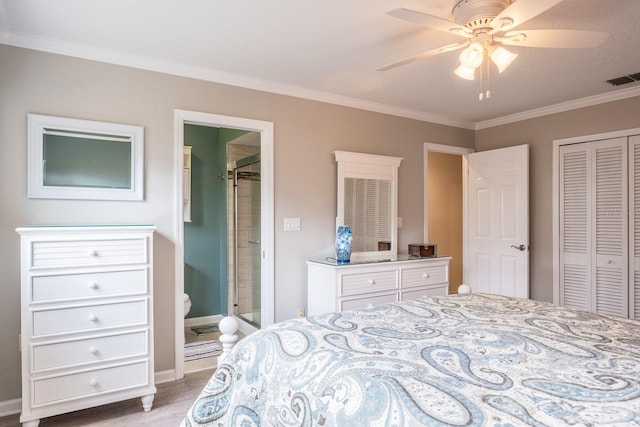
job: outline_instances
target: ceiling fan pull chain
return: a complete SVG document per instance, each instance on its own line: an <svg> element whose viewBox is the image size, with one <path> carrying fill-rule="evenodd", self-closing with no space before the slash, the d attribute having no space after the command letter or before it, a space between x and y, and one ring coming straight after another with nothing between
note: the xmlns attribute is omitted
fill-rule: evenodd
<svg viewBox="0 0 640 427"><path fill-rule="evenodd" d="M483 70L484 68L484 64L482 64L479 68L480 76L479 81L480 79L480 90L479 95L478 97L479 101L483 101L484 97L484 74Z"/></svg>
<svg viewBox="0 0 640 427"><path fill-rule="evenodd" d="M487 77L487 88L485 92L485 99L489 99L491 97L490 84L490 65L489 61L486 61L486 65L487 69L486 71Z"/></svg>

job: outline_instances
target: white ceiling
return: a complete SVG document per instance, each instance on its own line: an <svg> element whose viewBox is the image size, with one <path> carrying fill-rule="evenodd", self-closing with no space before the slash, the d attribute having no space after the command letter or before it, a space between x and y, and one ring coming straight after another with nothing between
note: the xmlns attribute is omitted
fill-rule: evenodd
<svg viewBox="0 0 640 427"><path fill-rule="evenodd" d="M421 52L459 41L455 36L425 28L387 15L390 10L403 7L450 19L455 0L68 0L0 0L0 43L76 56L363 108L371 110L470 128L481 128L529 115L536 115L640 94L638 83L613 88L605 80L640 71L640 0L565 0L519 27L523 29L577 29L609 32L610 36L601 47L593 49L553 49L509 47L520 55L510 68L500 75L494 67L490 75L491 100L478 101L479 83L463 80L452 74L458 63L458 52L451 52L385 72L375 70L387 64Z"/></svg>

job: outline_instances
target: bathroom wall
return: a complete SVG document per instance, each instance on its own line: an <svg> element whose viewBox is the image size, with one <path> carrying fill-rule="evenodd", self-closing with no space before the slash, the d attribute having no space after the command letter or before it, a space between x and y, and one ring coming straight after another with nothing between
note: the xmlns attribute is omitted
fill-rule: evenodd
<svg viewBox="0 0 640 427"><path fill-rule="evenodd" d="M184 144L192 147L191 204L191 222L184 222L185 261L184 284L185 292L190 295L192 306L187 318L200 317L227 313L227 219L225 202L227 198L226 177L226 144L219 141L219 128L191 125L185 125L184 134Z"/></svg>

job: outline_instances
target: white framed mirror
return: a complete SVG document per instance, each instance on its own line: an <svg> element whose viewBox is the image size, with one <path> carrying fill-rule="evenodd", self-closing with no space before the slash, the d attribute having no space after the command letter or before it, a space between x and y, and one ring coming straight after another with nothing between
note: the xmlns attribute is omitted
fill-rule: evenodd
<svg viewBox="0 0 640 427"><path fill-rule="evenodd" d="M144 128L139 126L33 114L28 114L28 189L27 194L29 198L115 200L143 200L143 160Z"/></svg>
<svg viewBox="0 0 640 427"><path fill-rule="evenodd" d="M397 255L397 204L398 168L403 158L343 151L334 151L337 164L337 208L336 227L344 225L350 226L353 238L352 262L383 259L395 259Z"/></svg>

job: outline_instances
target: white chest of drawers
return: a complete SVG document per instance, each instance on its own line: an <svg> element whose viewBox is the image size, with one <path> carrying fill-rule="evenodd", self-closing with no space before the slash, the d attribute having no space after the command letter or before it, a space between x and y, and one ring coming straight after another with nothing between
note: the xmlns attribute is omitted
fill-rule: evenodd
<svg viewBox="0 0 640 427"><path fill-rule="evenodd" d="M447 295L448 291L450 257L439 257L437 258L408 258L381 262L338 265L334 263L313 261L307 261L308 270L307 309L308 316L331 312L363 308L373 305L419 298L425 296Z"/></svg>
<svg viewBox="0 0 640 427"><path fill-rule="evenodd" d="M41 418L141 396L144 410L150 411L155 393L153 346L153 226L34 226L17 228L21 238L21 323L22 345L22 411L20 419L24 426L37 427Z"/></svg>

